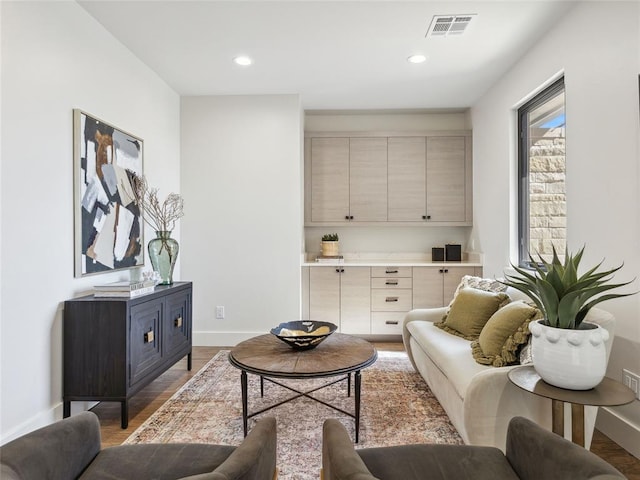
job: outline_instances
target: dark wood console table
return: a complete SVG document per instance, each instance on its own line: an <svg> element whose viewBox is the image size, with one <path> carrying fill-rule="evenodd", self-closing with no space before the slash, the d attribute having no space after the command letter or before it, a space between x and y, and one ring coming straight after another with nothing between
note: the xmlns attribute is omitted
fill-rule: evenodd
<svg viewBox="0 0 640 480"><path fill-rule="evenodd" d="M121 425L123 429L128 427L128 400L136 393L186 355L189 370L191 370L192 340L192 282L177 282L170 286L157 286L153 293L135 298L104 297L100 298L90 295L65 301L63 321L63 417L69 417L71 401L117 401L121 403Z"/></svg>

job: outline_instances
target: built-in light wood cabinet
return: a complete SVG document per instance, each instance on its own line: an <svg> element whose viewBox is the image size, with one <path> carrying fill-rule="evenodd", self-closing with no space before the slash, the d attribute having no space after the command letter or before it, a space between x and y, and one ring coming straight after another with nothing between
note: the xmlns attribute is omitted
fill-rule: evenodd
<svg viewBox="0 0 640 480"><path fill-rule="evenodd" d="M349 201L349 222L382 222L387 220L387 138L350 138Z"/></svg>
<svg viewBox="0 0 640 480"><path fill-rule="evenodd" d="M466 144L465 136L453 136L451 137L427 137L426 142L426 214L429 221L434 222L464 222L467 218L466 180L466 164L465 160Z"/></svg>
<svg viewBox="0 0 640 480"><path fill-rule="evenodd" d="M371 299L370 276L370 267L364 267L328 266L309 268L309 313L308 318L312 320L326 321L336 324L342 333L370 333Z"/></svg>
<svg viewBox="0 0 640 480"><path fill-rule="evenodd" d="M332 138L313 138L309 140L308 151L308 160L306 167L310 176L309 209L311 222L324 222L339 223L347 221L344 217L349 215L349 180L350 176L349 167L349 138Z"/></svg>
<svg viewBox="0 0 640 480"><path fill-rule="evenodd" d="M329 134L308 134L305 143L305 226L323 226L353 224L367 224L455 226L470 226L472 222L472 181L471 134L464 132L436 132L425 135L390 135L326 136Z"/></svg>
<svg viewBox="0 0 640 480"><path fill-rule="evenodd" d="M464 275L479 276L483 275L481 267L458 266L422 266L413 268L413 308L433 308L448 305L452 299L456 289Z"/></svg>
<svg viewBox="0 0 640 480"><path fill-rule="evenodd" d="M401 335L404 317L411 308L430 308L444 306L450 302L456 289L464 275L482 276L482 267L468 266L408 266L369 267L359 266L321 266L303 267L303 319L328 321L338 325L340 332L359 335Z"/></svg>

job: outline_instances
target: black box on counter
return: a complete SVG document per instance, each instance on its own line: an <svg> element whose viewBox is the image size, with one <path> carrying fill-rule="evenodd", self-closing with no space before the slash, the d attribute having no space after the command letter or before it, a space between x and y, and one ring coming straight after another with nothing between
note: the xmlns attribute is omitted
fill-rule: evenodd
<svg viewBox="0 0 640 480"><path fill-rule="evenodd" d="M432 250L432 261L444 261L445 257L445 249L442 247L433 247Z"/></svg>
<svg viewBox="0 0 640 480"><path fill-rule="evenodd" d="M461 248L461 244L446 244L445 247L445 261L462 261Z"/></svg>

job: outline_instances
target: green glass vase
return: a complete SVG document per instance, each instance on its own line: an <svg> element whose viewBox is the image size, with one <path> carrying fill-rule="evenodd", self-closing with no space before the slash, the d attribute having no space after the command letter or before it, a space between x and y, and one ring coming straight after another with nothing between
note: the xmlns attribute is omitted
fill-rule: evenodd
<svg viewBox="0 0 640 480"><path fill-rule="evenodd" d="M173 282L173 273L179 250L179 245L177 241L170 237L172 231L156 231L156 238L152 239L148 244L148 250L153 270L158 272L161 278L160 285L171 285Z"/></svg>

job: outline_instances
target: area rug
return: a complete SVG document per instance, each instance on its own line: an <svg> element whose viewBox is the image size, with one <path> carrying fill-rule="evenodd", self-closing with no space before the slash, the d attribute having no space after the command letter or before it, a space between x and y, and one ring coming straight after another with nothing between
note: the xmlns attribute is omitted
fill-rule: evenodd
<svg viewBox="0 0 640 480"><path fill-rule="evenodd" d="M463 444L458 433L420 375L415 372L405 352L379 351L376 363L362 371L361 422L358 448L417 443ZM191 442L238 445L243 440L240 371L228 362L228 351L221 351L181 388L127 439L123 444ZM322 424L326 418L338 418L354 439L354 420L346 415L306 398L302 397L249 419L249 429L263 416L274 416L277 420L279 480L297 480L318 479L321 466ZM292 396L293 392L265 381L264 399L260 397L259 377L249 374L249 414ZM315 396L348 412L353 412L354 400L346 395L346 382L340 382L314 393ZM308 389L327 382L327 378L314 380L282 380L296 389Z"/></svg>

